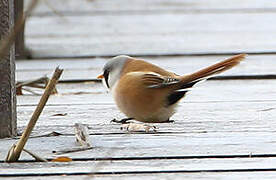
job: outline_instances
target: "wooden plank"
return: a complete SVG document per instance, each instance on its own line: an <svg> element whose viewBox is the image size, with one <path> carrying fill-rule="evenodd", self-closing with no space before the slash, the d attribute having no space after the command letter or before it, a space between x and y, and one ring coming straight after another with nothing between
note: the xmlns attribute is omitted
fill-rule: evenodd
<svg viewBox="0 0 276 180"><path fill-rule="evenodd" d="M264 103L274 102L276 98L273 90L276 86L275 80L249 80L251 81L237 80L232 81L210 81L204 82L196 86L187 95L181 102L184 104L189 103L211 103L211 104L223 102L230 103L259 103L257 102ZM100 83L81 83L79 84L59 84L57 88L60 94L55 96L51 96L47 105L50 106L76 106L84 105L84 108L91 106L114 106L114 102L112 97L110 93L108 93L106 88ZM28 95L18 96L17 99L19 106L36 106L40 96ZM36 91L41 93L41 91Z"/></svg>
<svg viewBox="0 0 276 180"><path fill-rule="evenodd" d="M85 59L55 59L31 60L33 61L25 60L17 61L16 64L17 67L16 72L16 80L20 81L24 80L28 80L40 77L46 75L50 76L54 68L59 65L65 69L64 73L61 79L65 80L68 79L92 79L97 77L102 71L103 65L111 58L89 58ZM146 60L161 67L178 74L187 74L208 66L224 59L230 57L230 55L226 56L194 56L188 57L184 56L176 57L138 57ZM275 74L276 59L276 55L249 55L244 62L238 66L220 75L256 75L271 74Z"/></svg>
<svg viewBox="0 0 276 180"><path fill-rule="evenodd" d="M270 89L275 89L275 81L271 80L265 81L247 81L243 85L244 81L223 81L219 82L215 81L206 82L191 91L181 102L177 112L173 117L177 124L171 124L159 126L162 132L162 127L169 128L165 131L181 132L189 131L189 127L198 127L197 132L201 129L211 128L213 125L212 131L216 129L216 123L224 122L220 125L223 130L228 122L232 122L236 132L240 129L246 130L258 130L273 131L272 121L275 117L272 112L275 110L275 93ZM38 122L37 134L44 134L54 131L58 131L62 133L73 133L72 125L79 122L89 124L93 127L98 126L90 133L116 133L120 132L119 127L109 124L109 121L114 118L124 118L115 105L110 94L106 94L104 89L100 84L90 85L92 84L66 85L57 86L61 95L51 97L45 111L42 115L43 120ZM18 114L19 118L18 125L21 127L25 125L30 115L38 102L39 96L18 96ZM60 113L67 113L67 115L59 117L53 115ZM201 124L200 121L206 121L210 124ZM77 95L72 95L72 93L78 93L83 92ZM71 125L66 122L70 119ZM228 111L230 108L232 111ZM200 114L194 112L200 112Z"/></svg>
<svg viewBox="0 0 276 180"><path fill-rule="evenodd" d="M259 52L266 53L276 52L276 44L271 38L276 30L276 26L272 26L271 23L276 17L276 13L255 13L249 14L239 13L233 14L231 13L222 15L218 14L191 14L174 13L170 14L148 14L120 15L116 16L112 15L93 16L71 17L64 18L56 17L33 17L29 19L26 25L26 44L32 52L32 56L41 58L46 57L75 57L98 56L111 56L120 54L137 55L170 55L205 54L228 53L244 52L253 53Z"/></svg>
<svg viewBox="0 0 276 180"><path fill-rule="evenodd" d="M74 146L73 125L77 122L89 124L90 128L92 143L96 148L91 151L92 155L86 155L90 152L69 154L74 157L91 157L98 156L102 157L102 153L110 148L118 149L115 155L120 156L155 156L157 151L159 155L219 154L248 153L273 153L273 142L276 123L274 123L275 116L274 109L276 105L276 101L262 100L266 95L270 97L270 94L265 91L259 92L260 100L220 101L220 99L205 101L197 94L190 94L190 101L181 103L177 114L174 115L175 123L167 124L158 124L159 129L157 134L127 134L119 130L120 125L108 123L114 117L118 118L123 117L112 103L105 104L100 101L88 104L66 104L64 105L54 104L47 106L39 121L35 134L45 134L54 131L67 134L71 134L71 136L65 136L46 138L33 138L28 148L49 156L53 149L60 149ZM34 106L21 105L19 108L20 126L24 126ZM236 91L230 92L235 94L239 91L245 93L236 95L245 98L246 92L249 98L253 94L258 95L254 90L258 91L258 88L252 88L246 84L247 89L243 90L240 86L236 86ZM225 92L225 89L232 89L235 85L227 88L227 83L220 84L220 88L214 86L216 96L219 96L220 92ZM2 147L7 147L12 144L13 140L2 141ZM48 142L46 146L41 145L37 151L33 146L37 146L37 141L44 142ZM65 116L51 116L57 113L69 113ZM222 95L231 99L228 93ZM205 93L210 92L212 90L205 90ZM87 96L82 99L90 100ZM92 101L94 96L90 96ZM6 152L2 148L1 152ZM260 88L263 87L260 82ZM268 90L272 93L270 87ZM255 84L254 80L251 84ZM265 84L270 84L269 81ZM59 98L64 99L64 97Z"/></svg>
<svg viewBox="0 0 276 180"><path fill-rule="evenodd" d="M191 132L202 133L208 130L212 132L218 129L221 131L241 131L245 132L250 131L256 131L273 132L275 127L273 122L275 106L275 92L270 90L276 87L275 81L271 80L265 81L209 81L200 85L188 94L181 102L177 113L172 117L176 122L172 124L157 124L161 132ZM107 94L101 84L83 84L73 85L63 84L58 87L60 95L51 97L47 106L35 130L35 134L46 134L55 131L67 134L72 134L74 123L85 123L90 125L91 129L90 133L95 134L123 133L119 129L119 125L114 125L109 123L114 117L119 119L125 117L119 111L115 105L110 94ZM38 102L39 96L18 96L18 113L19 119L18 123L21 131L27 120ZM56 114L63 114L67 112L67 116L52 116ZM77 95L72 95L72 93L77 93L83 92ZM67 124L69 120L71 124Z"/></svg>
<svg viewBox="0 0 276 180"><path fill-rule="evenodd" d="M16 133L16 108L15 85L15 77L14 50L14 46L11 46L6 53L4 57L0 59L0 85L1 83L0 90L0 138L14 136ZM0 10L1 8L0 17L0 41L3 41L6 36L12 28L14 21L14 16L13 1L5 0L0 0Z"/></svg>
<svg viewBox="0 0 276 180"><path fill-rule="evenodd" d="M228 102L200 103L182 103L178 109L178 112L172 118L176 123L162 124L156 124L159 132L168 134L173 133L195 133L218 132L245 132L249 131L256 132L268 132L273 133L276 125L274 122L275 116L275 110L276 102L252 102ZM119 111L115 105L91 105L78 105L72 106L68 105L60 106L51 106L47 107L39 120L35 129L35 134L41 135L55 131L66 134L73 134L73 125L76 123L81 123L88 124L90 128L90 133L95 134L102 134L125 133L120 130L120 125L109 123L114 117L119 119L125 117ZM25 106L20 106L18 109L18 115L19 119L18 123L19 127L24 127L34 107ZM61 114L67 112L67 116L53 116L56 114Z"/></svg>
<svg viewBox="0 0 276 180"><path fill-rule="evenodd" d="M173 173L165 174L167 173L153 174L149 174L139 175L135 174L129 175L97 175L93 176L93 179L100 180L119 180L123 179L136 180L145 179L149 180L164 179L172 179L172 178L176 180L189 179L233 179L245 179L245 178L253 180L257 180L261 179L264 180L268 180L275 179L276 177L276 173L274 172L241 172L243 173L237 172L226 172L228 173L223 172L221 173L217 172L213 172L209 173L205 172L203 173ZM62 179L66 178L72 180L79 179L92 178L91 176L81 175L76 175L72 176L49 176L39 177L39 179L43 180ZM35 179L38 177L9 177L9 180L26 180Z"/></svg>
<svg viewBox="0 0 276 180"><path fill-rule="evenodd" d="M90 127L91 138L94 149L83 152L64 154L73 158L114 157L139 157L201 155L228 154L257 154L274 153L275 115L274 111L276 106L274 89L276 84L273 80L261 81L210 81L200 85L189 94L185 100L181 102L178 113L174 117L175 123L169 124L158 124L159 133L153 134L125 133L119 130L119 125L108 123L115 116L119 118L124 116L119 113L110 96L105 93L103 87L99 84L61 84L58 88L62 94L58 96L52 96L46 110L39 121L39 125L34 134L42 134L54 131L68 133L62 136L52 137L33 138L28 142L27 149L31 149L43 157L54 157L51 151L75 147L72 125L76 122L87 123ZM147 160L141 161L133 160L111 161L104 161L105 167L99 171L109 172L114 171L123 171L128 172L136 170L146 170L160 171L167 170L171 171L180 170L216 170L220 168L230 169L237 168L272 168L276 158L252 158L244 159L237 158L233 159L199 159L177 160ZM83 161L68 163L43 163L0 164L0 169L10 170L1 172L6 173L58 173L91 172L98 162ZM19 102L20 126L23 127L35 106L38 96L19 96ZM225 173L184 173L166 175L159 173L152 175L142 175L142 177L156 178L173 177L173 179L215 177L216 174L220 177L225 177ZM0 160L4 160L8 147L16 140L6 139L0 141ZM83 61L79 66L68 61L63 64L76 73L86 67L88 62ZM267 69L266 64L273 56L260 63L261 56L255 56L256 60L251 68L257 70L261 63ZM137 173L133 175L103 176L107 178L125 178L129 179L142 178ZM230 172L226 174L237 178L244 178L246 173L237 173ZM21 72L32 73L29 69L22 65ZM168 60L161 64L170 68L170 61ZM51 116L57 113L69 113L65 116ZM200 65L210 63L202 57ZM179 59L172 64L176 70L179 63ZM84 94L72 95L72 93L83 90ZM32 158L24 154L21 158L29 160ZM46 70L51 68L47 61L44 66ZM98 63L98 69L103 65L103 59ZM265 175L252 172L259 178ZM164 61L156 61L152 59L157 64ZM189 67L198 69L192 66L192 60ZM268 176L273 178L273 172ZM72 176L76 178L85 176Z"/></svg>
<svg viewBox="0 0 276 180"><path fill-rule="evenodd" d="M111 119L124 117L118 110L112 101L111 96L107 96L105 93L95 94L68 95L52 96L49 103L38 122L34 135L41 135L56 131L70 136L65 136L42 138L35 138L30 141L28 148L40 153L47 157L52 156L51 151L60 149L73 147L75 139L73 135L73 127L74 123L82 123L89 124L92 143L95 147L94 150L83 153L68 154L73 157L102 157L106 151L111 148L115 148L117 152L113 156L156 156L156 151L160 155L222 154L245 153L273 153L274 135L276 124L274 123L275 115L274 111L276 106L274 89L276 84L272 79L265 81L219 81L213 81L207 82L196 88L181 102L178 111L173 117L176 123L162 124L157 124L159 133L155 134L129 134L119 130L120 125L108 123ZM35 107L35 103L39 96L18 96L19 105L18 112L20 131L24 127ZM79 89L85 89L88 91L102 91L102 87L98 84L93 88L89 89L89 84L79 85L62 85L64 89ZM9 147L15 140L1 141L0 160L4 155L7 150L3 149ZM67 116L52 116L58 113L67 113ZM38 142L44 142L48 144L37 147Z"/></svg>
<svg viewBox="0 0 276 180"><path fill-rule="evenodd" d="M276 3L273 1L244 0L242 2L238 0L226 1L228 0L208 0L210 1L199 0L195 1L191 0L180 1L176 0L154 0L150 1L144 0L134 0L130 3L124 0L118 0L114 1L110 0L102 0L84 1L80 1L77 3L73 0L61 0L57 1L53 0L49 0L46 2L42 1L36 9L34 15L55 15L55 11L61 14L70 15L88 14L99 13L103 12L106 13L110 12L115 13L120 13L125 12L129 13L142 12L153 12L179 11L187 13L216 12L216 13L235 12L238 10L241 12L256 11L262 11L264 12L276 8ZM26 4L29 3L30 0L26 0Z"/></svg>
<svg viewBox="0 0 276 180"><path fill-rule="evenodd" d="M116 174L117 173L122 172L122 174L131 174L130 172L134 172L132 174L141 174L138 172L145 172L143 174L156 174L164 172L172 171L176 172L179 171L183 171L183 175L187 170L186 174L190 171L197 171L198 174L199 171L226 170L230 171L236 169L273 169L276 158L250 158L244 159L234 158L232 159L192 159L172 161L173 160L162 160L140 161L105 161L101 163L88 161L81 162L61 163L32 163L26 164L18 163L14 163L11 165L6 163L1 165L0 173L6 175L10 174L14 175L19 174L47 174L53 174L57 173L61 175L68 173L81 173L98 172L105 173L108 175Z"/></svg>

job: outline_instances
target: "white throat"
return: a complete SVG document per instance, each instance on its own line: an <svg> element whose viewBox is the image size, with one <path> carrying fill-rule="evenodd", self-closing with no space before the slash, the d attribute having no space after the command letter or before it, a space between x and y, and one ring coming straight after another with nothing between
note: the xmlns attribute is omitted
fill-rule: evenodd
<svg viewBox="0 0 276 180"><path fill-rule="evenodd" d="M104 70L105 70L109 71L108 80L109 90L113 91L112 90L120 78L121 74L122 71L126 61L128 60L126 59L130 59L130 57L125 55L121 55L113 58L109 61L106 64L104 68ZM105 83L104 83L105 85L107 84Z"/></svg>
<svg viewBox="0 0 276 180"><path fill-rule="evenodd" d="M110 72L108 80L108 83L110 87L111 92L112 90L115 86L115 85L120 78L121 68L116 68L116 69L111 72Z"/></svg>

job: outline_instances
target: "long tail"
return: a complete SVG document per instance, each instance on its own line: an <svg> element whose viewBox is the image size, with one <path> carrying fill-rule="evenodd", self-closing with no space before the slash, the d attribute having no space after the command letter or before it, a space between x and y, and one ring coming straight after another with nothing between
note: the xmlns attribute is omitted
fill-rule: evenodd
<svg viewBox="0 0 276 180"><path fill-rule="evenodd" d="M235 56L234 56L225 60L215 64L203 69L191 74L183 76L181 79L181 84L191 83L192 82L196 81L195 83L201 80L207 79L208 78L213 75L223 72L237 65L244 59L247 54L240 54Z"/></svg>

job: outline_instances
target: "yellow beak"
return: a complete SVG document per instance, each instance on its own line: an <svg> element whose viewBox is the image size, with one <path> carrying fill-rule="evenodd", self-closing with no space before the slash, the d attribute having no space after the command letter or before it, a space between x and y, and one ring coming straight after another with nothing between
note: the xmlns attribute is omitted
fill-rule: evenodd
<svg viewBox="0 0 276 180"><path fill-rule="evenodd" d="M100 75L96 78L100 79L103 79L104 78L103 74Z"/></svg>

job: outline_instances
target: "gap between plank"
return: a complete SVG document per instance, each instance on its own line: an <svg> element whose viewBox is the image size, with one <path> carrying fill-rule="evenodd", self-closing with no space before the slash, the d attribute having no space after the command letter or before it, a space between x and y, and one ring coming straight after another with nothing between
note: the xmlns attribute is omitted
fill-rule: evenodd
<svg viewBox="0 0 276 180"><path fill-rule="evenodd" d="M276 79L276 74L264 74L260 75L229 75L217 76L206 79L208 80L267 80ZM96 82L101 83L102 81L101 79L97 79L91 78L93 79L67 79L59 80L59 83L79 83L92 82Z"/></svg>
<svg viewBox="0 0 276 180"><path fill-rule="evenodd" d="M8 174L0 174L0 177L17 177L22 176L27 177L27 176L31 177L38 176L59 176L66 175L64 176L89 175L118 175L137 174L155 174L168 173L166 174L173 173L199 173L226 172L224 173L231 172L276 172L276 168L263 168L257 169L258 168L254 168L250 169L224 169L204 170L206 169L198 170L171 170L151 171L115 171L95 172L76 172L56 173L28 173Z"/></svg>
<svg viewBox="0 0 276 180"><path fill-rule="evenodd" d="M186 103L190 104L205 103L257 103L272 102L276 102L276 100L266 100L257 99L253 100L240 100L226 101L228 100L220 101L186 101L183 103L188 104ZM111 106L115 106L115 103L78 103L74 104L49 104L45 106L50 106L54 107L59 106L83 106L81 105L85 106L89 105L98 106L104 106L102 105ZM17 107L27 107L38 106L35 104L19 104L21 105L17 105Z"/></svg>
<svg viewBox="0 0 276 180"><path fill-rule="evenodd" d="M127 161L136 160L173 160L182 159L180 160L187 159L223 159L242 158L275 158L276 156L276 154L241 154L237 155L201 155L181 156L157 156L153 157L149 156L141 157L109 157L89 158L72 158L73 161L124 161L129 160ZM35 160L20 160L17 162L21 163L36 162ZM49 158L45 158L49 161L50 161L53 159ZM4 161L0 161L0 163L4 163Z"/></svg>
<svg viewBox="0 0 276 180"><path fill-rule="evenodd" d="M115 16L130 15L141 15L141 14L145 15L166 14L250 14L255 13L253 14L260 13L275 13L276 9L276 8L238 8L240 9L235 8L213 9L196 9L192 8L190 9L162 9L140 10L136 10L132 9L128 10L122 10L118 11L114 10L104 10L82 11L62 11L57 10L59 14L60 14L67 17L88 16L107 16L111 15ZM36 12L31 15L34 17L53 17L57 16L56 14L51 11L52 12Z"/></svg>
<svg viewBox="0 0 276 180"><path fill-rule="evenodd" d="M133 54L129 53L127 54L128 56L139 57L177 57L181 56L185 57L204 56L222 56L235 55L244 53L250 55L275 55L276 53L276 51L266 51L250 52L246 52L242 51L238 52L225 52L221 51L219 52L202 52L196 53L198 52L192 53L168 53L160 54L156 53L152 54L151 53L145 54ZM97 55L93 55L73 56L51 56L35 57L31 57L30 60L33 59L37 60L44 59L48 60L51 59L55 60L60 59L69 59L76 58L80 59L89 58L111 58L120 54L95 54Z"/></svg>

